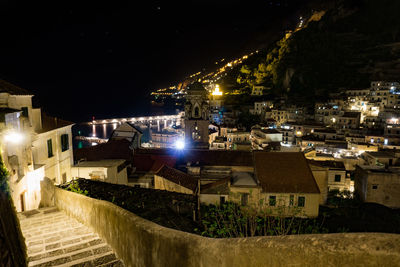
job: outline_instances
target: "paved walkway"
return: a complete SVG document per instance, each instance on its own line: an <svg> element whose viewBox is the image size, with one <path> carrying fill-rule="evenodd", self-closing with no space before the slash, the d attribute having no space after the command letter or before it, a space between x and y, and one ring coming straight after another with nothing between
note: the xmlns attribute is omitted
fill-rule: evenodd
<svg viewBox="0 0 400 267"><path fill-rule="evenodd" d="M85 226L56 208L52 207L24 212L18 214L23 235L24 235L28 251L28 256L29 266L103 266L124 266L122 262L118 260L110 247L96 234L92 232Z"/></svg>

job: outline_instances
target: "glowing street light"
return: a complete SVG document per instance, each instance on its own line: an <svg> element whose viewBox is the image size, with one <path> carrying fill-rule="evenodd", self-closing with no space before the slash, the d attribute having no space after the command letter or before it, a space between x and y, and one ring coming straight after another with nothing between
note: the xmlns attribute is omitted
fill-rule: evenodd
<svg viewBox="0 0 400 267"><path fill-rule="evenodd" d="M183 140L179 139L175 142L175 147L176 149L183 150L185 146L185 144Z"/></svg>
<svg viewBox="0 0 400 267"><path fill-rule="evenodd" d="M221 92L218 84L216 84L214 91L213 90L212 95L221 96L222 94L222 92Z"/></svg>
<svg viewBox="0 0 400 267"><path fill-rule="evenodd" d="M22 142L24 138L23 134L19 132L13 131L11 131L4 134L4 140L5 142L9 142L14 144L18 144Z"/></svg>

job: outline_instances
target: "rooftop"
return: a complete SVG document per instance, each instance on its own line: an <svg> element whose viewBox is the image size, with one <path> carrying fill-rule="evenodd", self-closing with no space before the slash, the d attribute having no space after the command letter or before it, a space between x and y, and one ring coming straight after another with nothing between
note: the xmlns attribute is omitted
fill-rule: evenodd
<svg viewBox="0 0 400 267"><path fill-rule="evenodd" d="M178 184L189 189L193 191L195 191L198 185L198 180L192 176L176 169L165 165L163 165L156 173L156 175L168 180L176 184Z"/></svg>
<svg viewBox="0 0 400 267"><path fill-rule="evenodd" d="M46 114L42 112L42 117L41 115L42 121L42 129L38 131L39 134L42 133L54 130L60 128L72 125L75 123L68 121L55 117L49 116Z"/></svg>
<svg viewBox="0 0 400 267"><path fill-rule="evenodd" d="M125 159L105 159L107 160L89 161L84 161L77 163L79 164L74 165L74 167L105 167L105 168L118 166L126 161Z"/></svg>
<svg viewBox="0 0 400 267"><path fill-rule="evenodd" d="M330 169L336 169L345 170L345 166L343 162L339 161L337 161L329 160L325 161L307 160L308 163L313 165L323 167L327 167Z"/></svg>
<svg viewBox="0 0 400 267"><path fill-rule="evenodd" d="M157 157L163 156L167 158L175 158L177 165L185 165L188 163L197 164L204 166L253 166L252 156L252 152L242 151L234 151L199 149L187 149L183 150L169 149L144 149L143 148L135 150L135 157L141 155L148 155L148 157L152 156L153 157L157 155Z"/></svg>
<svg viewBox="0 0 400 267"><path fill-rule="evenodd" d="M256 176L260 183L264 192L283 193L313 193L317 194L320 193L310 168L303 154L299 152L254 152L255 170Z"/></svg>
<svg viewBox="0 0 400 267"><path fill-rule="evenodd" d="M254 174L253 173L245 172L236 172L232 173L232 185L235 186L257 186L257 183L254 178Z"/></svg>
<svg viewBox="0 0 400 267"><path fill-rule="evenodd" d="M133 155L133 151L129 147L131 143L127 140L124 139L120 140L110 140L106 143L90 147L78 149L74 149L74 160L76 161L80 159L85 159L88 161L95 161L107 159L121 159L132 160Z"/></svg>
<svg viewBox="0 0 400 267"><path fill-rule="evenodd" d="M8 93L11 95L22 95L33 96L33 94L27 90L21 88L17 86L5 81L0 79L0 93Z"/></svg>
<svg viewBox="0 0 400 267"><path fill-rule="evenodd" d="M203 185L200 186L200 193L203 194L215 194L228 195L229 193L229 184L230 178L228 177L229 178L222 179L218 181L211 183L210 183Z"/></svg>
<svg viewBox="0 0 400 267"><path fill-rule="evenodd" d="M369 152L364 152L367 154L373 157L378 158L394 158L395 156L394 152L384 151L380 151L376 152L368 151Z"/></svg>

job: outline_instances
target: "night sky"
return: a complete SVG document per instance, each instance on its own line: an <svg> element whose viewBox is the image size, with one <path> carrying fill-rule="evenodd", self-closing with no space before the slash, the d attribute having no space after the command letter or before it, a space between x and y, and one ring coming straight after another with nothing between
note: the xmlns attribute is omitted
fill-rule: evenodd
<svg viewBox="0 0 400 267"><path fill-rule="evenodd" d="M239 56L264 46L296 21L296 10L305 5L306 0L275 0L267 1L243 0L184 1L180 2L156 1L88 1L66 1L62 0L42 1L0 1L0 29L1 33L0 52L0 78L8 81L33 92L37 103L49 114L76 122L89 121L91 117L104 118L150 114L147 95L152 90L171 85L182 80L185 76L211 66L217 59Z"/></svg>

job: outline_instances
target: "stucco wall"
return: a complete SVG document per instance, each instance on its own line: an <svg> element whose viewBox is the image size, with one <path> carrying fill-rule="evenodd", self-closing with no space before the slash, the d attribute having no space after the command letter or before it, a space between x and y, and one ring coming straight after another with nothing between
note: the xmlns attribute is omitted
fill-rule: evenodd
<svg viewBox="0 0 400 267"><path fill-rule="evenodd" d="M294 211L295 216L304 217L308 217L312 218L318 216L319 208L319 204L320 194L311 194L283 193L261 193L260 196L263 200L266 206L266 208L270 208L274 214L275 211L281 211L282 207L286 207L288 214L292 214ZM269 196L276 196L276 206L269 206ZM298 197L305 197L305 207L298 207ZM293 206L290 205L290 195L293 195Z"/></svg>
<svg viewBox="0 0 400 267"><path fill-rule="evenodd" d="M314 178L317 184L320 191L320 195L319 204L325 204L327 200L328 190L328 176L326 168L323 168L312 165L310 165Z"/></svg>
<svg viewBox="0 0 400 267"><path fill-rule="evenodd" d="M212 204L215 205L219 205L221 202L221 197L225 197L225 201L229 201L229 195L225 195L207 194L200 194L200 201L202 204L206 204L208 205Z"/></svg>
<svg viewBox="0 0 400 267"><path fill-rule="evenodd" d="M179 185L168 180L163 178L163 177L156 175L154 175L154 189L164 190L181 193L188 194L193 194L193 191L185 187Z"/></svg>
<svg viewBox="0 0 400 267"><path fill-rule="evenodd" d="M400 260L400 235L393 234L363 233L312 235L299 235L276 237L266 237L219 239L207 238L163 227L139 217L108 202L89 198L85 196L55 188L55 202L58 207L93 229L108 242L119 258L123 260L126 266L260 266L399 266Z"/></svg>
<svg viewBox="0 0 400 267"><path fill-rule="evenodd" d="M70 181L72 178L71 171L71 167L73 164L72 145L73 147L72 139L71 126L68 126L60 128L37 135L35 140L32 142L32 146L34 147L32 151L35 164L45 164L45 175L50 178L55 180L56 183L62 183L62 176L64 172L66 175L66 181ZM69 149L65 151L61 151L61 135L68 134L69 138ZM53 156L49 158L48 157L47 139L52 139Z"/></svg>
<svg viewBox="0 0 400 267"><path fill-rule="evenodd" d="M337 189L341 191L344 190L348 190L350 189L346 187L346 173L345 171L335 170L329 170L328 175L328 186L330 190ZM340 182L335 182L335 175L340 175Z"/></svg>
<svg viewBox="0 0 400 267"><path fill-rule="evenodd" d="M365 197L364 202L373 202L381 204L391 208L400 208L400 179L398 174L394 173L380 173L367 172L363 179L365 179L362 184L364 185L364 191L363 193ZM377 188L375 189L373 188L374 184Z"/></svg>

